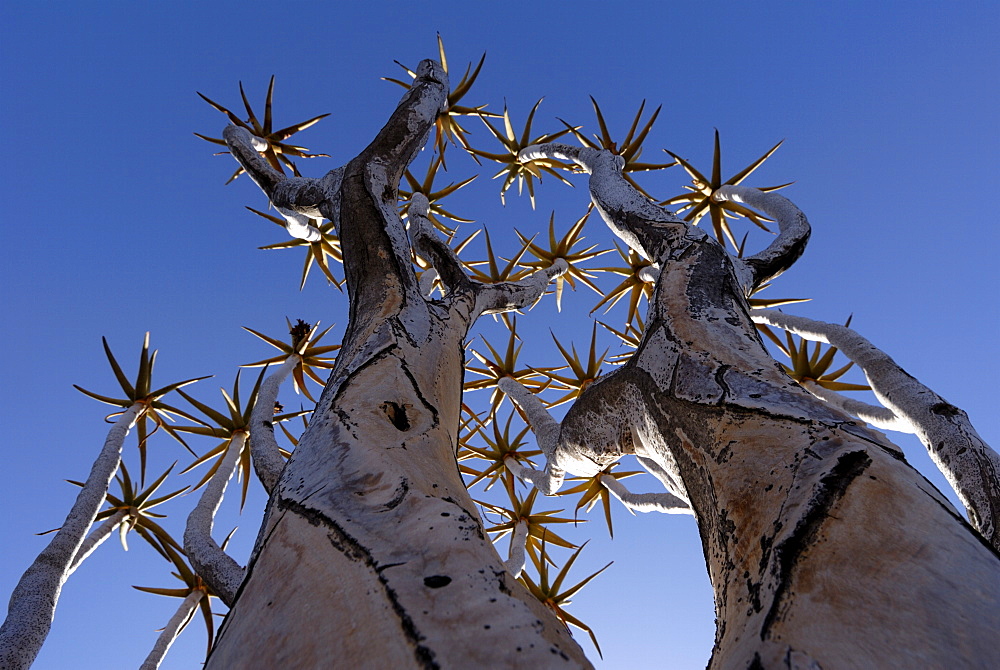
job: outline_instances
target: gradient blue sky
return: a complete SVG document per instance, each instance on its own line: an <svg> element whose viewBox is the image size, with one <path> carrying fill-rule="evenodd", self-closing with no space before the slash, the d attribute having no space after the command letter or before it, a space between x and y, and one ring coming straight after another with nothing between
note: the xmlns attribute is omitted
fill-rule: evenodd
<svg viewBox="0 0 1000 670"><path fill-rule="evenodd" d="M588 94L598 99L615 134L622 135L641 100L664 107L643 157L656 161L665 147L710 170L713 127L722 132L724 173L736 171L783 137L787 141L749 185L797 182L785 192L807 213L815 229L805 257L772 288L774 295L812 297L788 311L831 321L854 315L854 326L950 401L965 408L987 442L1000 443L997 403L998 279L995 198L999 186L997 2L938 3L862 2L662 3L475 2L367 3L3 3L0 7L0 114L7 153L0 190L5 207L2 324L4 484L0 491L0 593L6 594L46 541L32 534L59 525L76 492L63 478L84 478L105 436L104 407L74 391L73 383L105 394L116 390L99 343L103 334L131 375L144 331L151 330L161 383L215 373L192 392L216 407L240 364L272 355L240 325L280 335L286 316L337 325L333 337L344 332L346 299L315 277L298 292L301 252L256 250L282 239L280 230L243 209L266 202L246 178L223 187L235 165L191 133L220 134L225 119L194 95L197 90L235 109L240 79L259 108L270 75L276 75L275 124L286 125L328 111L331 116L295 139L334 158L298 162L304 174L317 176L349 159L368 143L397 101L401 89L379 80L436 53L435 32L443 34L453 74L486 50L487 64L469 100L499 112L506 101L518 124L541 95L537 132L558 130L557 116L596 132ZM581 556L580 578L614 559L615 564L577 597L570 611L593 626L603 647L604 661L578 636L600 667L702 667L714 636L711 596L694 523L687 517L632 517L618 509L615 541L608 541L596 511L574 539L595 538ZM112 540L70 579L36 669L134 667L141 662L177 603L132 590L128 585L172 586L166 564L134 536L127 554ZM448 206L487 226L506 251L517 241L512 231L544 232L552 209L564 230L586 207L586 192L548 180L538 188L538 210L511 193L503 210L488 165L482 178ZM595 298L584 289L567 299L561 315L546 305L524 316L526 364L545 365L554 350L546 328L585 347ZM262 496L256 491L239 521L228 498L221 534L240 524L233 546L242 561L256 533ZM206 639L195 620L162 667L197 668ZM190 459L177 444L153 438L151 473ZM660 198L676 194L687 177L677 167L641 181ZM915 440L894 435L918 468L944 487ZM476 165L453 151L451 177L466 177ZM608 246L611 234L597 220L588 225L588 240ZM477 146L496 150L478 120L468 121ZM189 495L167 523L178 538ZM190 475L168 479L167 490L196 482ZM130 440L125 460L136 469L135 446ZM215 443L194 441L199 454ZM285 405L299 404L286 388Z"/></svg>

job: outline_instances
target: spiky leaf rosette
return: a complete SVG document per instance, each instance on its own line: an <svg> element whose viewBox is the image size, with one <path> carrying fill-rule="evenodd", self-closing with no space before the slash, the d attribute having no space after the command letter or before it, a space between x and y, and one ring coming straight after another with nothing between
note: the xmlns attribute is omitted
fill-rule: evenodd
<svg viewBox="0 0 1000 670"><path fill-rule="evenodd" d="M342 289L343 279L338 279L332 272L330 268L330 260L343 264L343 258L339 239L335 231L334 223L330 221L323 223L319 220L312 219L309 224L318 230L320 234L320 240L310 242L304 239L296 238L282 242L264 246L259 248L263 250L286 249L301 247L307 248L299 289L303 289L311 269L314 264L318 267L330 283L334 284L338 289ZM247 209L285 229L287 224L285 220L247 206Z"/></svg>
<svg viewBox="0 0 1000 670"><path fill-rule="evenodd" d="M471 62L467 67L464 74L448 95L446 107L435 121L435 138L434 145L443 162L444 148L449 141L453 146L460 145L469 152L470 147L466 136L469 132L459 124L459 118L463 116L484 116L497 117L497 114L485 111L486 105L471 107L458 104L475 82L485 61L486 54L484 52L473 72ZM442 39L439 33L437 39L439 54L439 61L444 71L448 73L448 64ZM411 88L412 83L386 77L382 79L397 84L407 89ZM396 61L413 80L416 76L415 72Z"/></svg>
<svg viewBox="0 0 1000 670"><path fill-rule="evenodd" d="M757 324L757 329L776 345L780 351L790 358L792 366L781 364L787 374L798 382L811 381L822 387L835 391L857 391L870 390L870 386L836 381L854 365L853 361L834 371L828 372L838 349L831 346L824 351L821 343L815 342L810 354L808 341L785 331L784 343L766 324ZM849 326L853 317L849 317L844 325Z"/></svg>
<svg viewBox="0 0 1000 670"><path fill-rule="evenodd" d="M144 483L146 460L146 446L148 438L151 434L147 423L152 422L155 430L161 428L184 446L189 452L194 453L169 422L173 422L176 416L204 425L202 421L176 408L158 400L168 393L195 382L208 378L208 376L189 379L152 390L152 377L157 351L149 352L149 332L144 337L135 383L131 383L125 375L110 349L106 339L101 337L105 353L125 397L115 398L94 393L74 384L74 388L91 397L107 404L127 409L137 403L143 405L143 410L136 422L140 460L140 482ZM120 415L124 411L119 411L106 416L107 422Z"/></svg>
<svg viewBox="0 0 1000 670"><path fill-rule="evenodd" d="M626 327L636 321L641 319L639 312L640 301L644 298L648 301L650 299L655 278L652 274L653 268L652 263L634 251L629 249L626 254L616 242L615 247L619 255L626 264L622 266L595 268L595 271L602 271L617 274L624 277L623 281L612 289L604 293L604 296L591 311L591 314L606 304L605 313L609 312L623 297L628 296L628 309L625 321Z"/></svg>
<svg viewBox="0 0 1000 670"><path fill-rule="evenodd" d="M509 479L513 477L505 465L508 459L512 459L526 466L533 467L534 463L531 459L540 455L542 451L535 449L528 449L525 437L530 429L527 425L515 435L511 436L511 426L515 413L511 412L502 428L494 410L487 423L492 426L492 438L486 432L485 427L480 427L472 434L480 436L477 440L469 439L464 441L463 461L475 459L485 462L477 470L466 463L459 465L462 472L468 476L466 487L470 488L480 481L486 481L485 490L489 490L500 478Z"/></svg>
<svg viewBox="0 0 1000 670"><path fill-rule="evenodd" d="M412 198L415 193L420 193L427 199L429 208L426 216L438 230L448 236L454 236L457 230L450 227L440 219L445 218L458 223L473 223L473 220L460 217L443 208L440 201L476 179L479 175L474 175L458 183L452 183L447 186L435 191L433 182L444 162L444 153L437 153L434 160L429 163L427 171L422 182L417 180L409 170L404 173L404 177L411 190L399 189L399 195L404 204L401 210L401 215L405 217L408 213Z"/></svg>
<svg viewBox="0 0 1000 670"><path fill-rule="evenodd" d="M760 228L770 232L764 222L771 220L739 203L728 201L719 202L713 199L713 194L724 185L738 185L743 181L770 157L784 141L779 142L752 163L725 181L722 180L721 157L719 134L716 129L711 178L705 176L686 160L669 151L666 152L676 159L692 178L692 186L686 188L689 192L668 199L659 204L667 206L682 205L678 212L684 214L684 219L695 226L705 214L709 214L716 239L724 245L728 242L734 250L739 248L729 225L729 220L741 217L747 218ZM759 188L764 192L774 191L788 186L790 182L782 185Z"/></svg>
<svg viewBox="0 0 1000 670"><path fill-rule="evenodd" d="M543 373L556 371L564 368L518 368L518 358L523 345L516 333L516 319L512 319L508 341L503 354L499 353L484 336L481 340L489 352L488 356L475 349L471 350L472 355L484 365L484 367L467 366L467 371L479 375L482 379L467 380L464 385L464 391L492 389L490 401L491 405L490 417L494 414L505 396L496 386L498 380L504 377L510 377L537 393L548 384L538 378Z"/></svg>
<svg viewBox="0 0 1000 670"><path fill-rule="evenodd" d="M613 139L609 131L603 114L596 100L591 95L591 99L600 129L600 135L594 135L594 141L587 137L576 128L561 119L560 120L567 128L584 146L596 149L605 149L624 158L623 176L636 190L652 200L648 193L631 177L629 173L665 169L677 164L676 160L669 163L643 163L638 161L642 151L642 145L656 120L662 106L657 108L640 130L639 126L645 105L645 100L642 101L629 129L620 144Z"/></svg>
<svg viewBox="0 0 1000 670"><path fill-rule="evenodd" d="M551 369L534 369L548 379L548 383L553 389L569 391L564 395L555 401L548 403L548 407L555 407L575 399L594 381L599 377L608 349L599 355L596 352L596 329L597 323L595 321L592 331L592 336L586 363L581 360L575 348L575 344L571 344L571 350L567 351L552 333L555 343L567 364L561 368ZM568 367L573 376L556 373Z"/></svg>
<svg viewBox="0 0 1000 670"><path fill-rule="evenodd" d="M281 363L291 355L299 356L299 361L292 372L295 391L304 395L312 402L316 402L307 388L305 379L307 377L321 386L325 386L326 380L318 373L317 369L328 370L333 368L336 358L325 356L340 349L342 345L319 345L320 340L333 328L333 324L317 335L319 323L311 325L299 319L294 327L286 317L291 342L287 343L246 327L244 329L278 349L282 353L276 356L241 366L249 368Z"/></svg>
<svg viewBox="0 0 1000 670"><path fill-rule="evenodd" d="M202 479L191 489L196 490L208 482L223 462L226 452L231 448L241 448L237 469L238 476L242 484L240 509L245 503L252 472L250 440L250 422L253 409L266 368L259 374L245 405L241 405L240 390L240 371L236 376L231 393L224 389L220 389L226 404L224 412L218 411L183 392L179 391L184 398L211 420L213 425L206 425L202 427L180 427L184 432L222 439L221 443L198 458L182 471L182 475L205 463L212 463ZM301 415L306 412L297 412L277 415L272 419L275 424ZM248 439L236 440L235 438L248 434Z"/></svg>
<svg viewBox="0 0 1000 670"><path fill-rule="evenodd" d="M101 522L122 511L126 515L118 526L120 541L123 548L127 551L127 533L133 530L165 558L170 559L162 546L168 544L182 552L182 547L153 518L164 519L166 515L150 511L155 507L168 501L187 491L188 486L155 498L152 495L157 491L176 464L171 465L168 469L146 488L140 491L138 485L133 482L123 462L115 478L121 491L121 497L106 493L105 498L109 506L96 515L95 522ZM72 480L66 480L82 488L84 483ZM54 529L40 535L58 530Z"/></svg>
<svg viewBox="0 0 1000 670"><path fill-rule="evenodd" d="M531 127L534 116L542 100L538 99L528 116L525 126L521 133L515 133L506 104L502 116L504 125L503 132L494 127L485 117L481 116L483 122L494 136L500 141L504 149L503 153L493 153L471 148L469 150L472 154L503 164L502 169L495 174L494 179L506 174L501 190L501 201L505 204L505 193L516 180L518 186L518 193L522 193L522 186L526 184L532 208L535 207L534 185L533 178L541 180L543 173L550 174L564 183L571 185L569 181L559 173L556 169L571 169L568 165L554 159L542 158L520 163L518 156L521 150L531 145L551 142L570 132L568 129L531 138Z"/></svg>
<svg viewBox="0 0 1000 670"><path fill-rule="evenodd" d="M583 216L572 225L561 238L557 239L554 228L554 210L550 216L547 247L536 243L515 229L523 244L527 245L527 250L538 260L521 262L521 266L533 271L552 266L558 258L564 260L568 266L567 272L555 278L555 287L557 310L561 310L561 301L564 285L568 283L572 289L576 290L576 281L580 281L601 296L603 292L591 281L596 277L583 268L580 264L609 252L609 249L599 249L597 244L580 249L584 239L582 232L593 208L591 204Z"/></svg>
<svg viewBox="0 0 1000 670"><path fill-rule="evenodd" d="M596 636L591 628L583 622L566 611L565 607L571 604L571 598L592 580L610 566L612 562L570 587L563 589L563 584L576 559L587 543L576 549L551 582L549 575L549 558L542 543L542 559L537 559L533 553L531 557L538 574L538 582L532 580L527 571L523 571L518 579L527 587L534 597L555 613L558 618L568 627L570 624L588 633L590 638L598 652L603 657Z"/></svg>
<svg viewBox="0 0 1000 670"><path fill-rule="evenodd" d="M554 516L563 511L562 509L541 511L534 511L534 505L537 500L539 489L532 487L527 496L522 499L515 491L513 478L503 478L504 487L508 495L510 507L477 501L486 510L501 516L501 521L486 528L487 532L495 536L494 542L513 532L519 522L527 523L527 535L524 547L534 560L543 556L542 547L543 537L547 542L570 549L577 547L547 528L551 524L577 523L576 519Z"/></svg>
<svg viewBox="0 0 1000 670"><path fill-rule="evenodd" d="M578 482L575 486L558 492L557 495L580 495L574 510L575 515L583 507L588 513L599 500L602 505L609 534L613 539L613 528L611 512L611 495L608 489L601 481L601 476L608 475L616 479L622 479L643 473L639 471L630 471L612 472L619 463L614 463L591 477L572 477L567 480Z"/></svg>
<svg viewBox="0 0 1000 670"><path fill-rule="evenodd" d="M230 122L246 129L266 143L266 147L261 153L273 168L283 173L282 164L288 167L295 176L301 176L297 168L288 156L308 158L321 157L328 157L328 154L310 154L306 148L285 143L289 137L311 126L330 114L323 114L302 122L276 130L272 128L272 109L274 85L274 76L271 76L265 100L264 120L260 123L248 100L241 81L239 85L242 100L248 117L246 121L225 107L215 102L199 92L199 96L214 108L226 115ZM198 137L214 144L227 146L225 140L194 133ZM230 183L246 170L239 166L226 183ZM228 154L228 150L218 154Z"/></svg>

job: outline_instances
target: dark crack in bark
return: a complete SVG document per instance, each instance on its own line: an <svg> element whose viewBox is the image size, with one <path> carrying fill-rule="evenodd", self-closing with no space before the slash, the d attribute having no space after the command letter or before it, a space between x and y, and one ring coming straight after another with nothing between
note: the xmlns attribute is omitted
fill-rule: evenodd
<svg viewBox="0 0 1000 670"><path fill-rule="evenodd" d="M426 670L439 670L439 665L434 661L435 655L433 651L420 643L425 639L419 631L380 569L378 563L367 548L347 532L335 521L316 509L309 508L295 501L283 498L278 501L279 508L285 509L299 516L312 525L326 529L332 546L350 560L364 563L376 576L383 589L384 595L398 619L402 630L407 640L411 643L417 663Z"/></svg>
<svg viewBox="0 0 1000 670"><path fill-rule="evenodd" d="M845 494L848 488L873 462L865 451L851 451L840 456L832 469L820 481L804 513L789 537L775 547L776 567L778 580L771 605L764 618L760 633L761 640L766 639L777 616L786 594L790 588L792 577L799 559L814 542L830 511Z"/></svg>

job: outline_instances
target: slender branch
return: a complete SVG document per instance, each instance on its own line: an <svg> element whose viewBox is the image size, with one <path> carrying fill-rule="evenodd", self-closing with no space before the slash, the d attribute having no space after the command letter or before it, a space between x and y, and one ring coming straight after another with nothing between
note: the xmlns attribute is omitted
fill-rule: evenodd
<svg viewBox="0 0 1000 670"><path fill-rule="evenodd" d="M916 432L914 426L908 421L897 416L892 410L853 399L819 385L809 380L805 380L800 384L812 394L851 415L859 418L875 427L886 430L892 430L911 434Z"/></svg>
<svg viewBox="0 0 1000 670"><path fill-rule="evenodd" d="M537 470L523 465L514 459L505 459L505 466L510 472L523 481L532 485L544 495L553 495L560 489L565 477L565 470L556 465L556 455L547 458L545 469Z"/></svg>
<svg viewBox="0 0 1000 670"><path fill-rule="evenodd" d="M516 522L511 536L508 555L508 559L505 563L506 568L515 578L519 577L526 563L525 555L526 543L528 535L529 525L526 520L522 519Z"/></svg>
<svg viewBox="0 0 1000 670"><path fill-rule="evenodd" d="M589 187L592 201L608 226L630 248L648 260L658 263L675 247L678 238L685 236L706 237L704 232L687 224L637 191L623 176L624 158L609 151L575 147L558 143L526 146L519 154L519 160L525 162L539 158L550 158L574 162L590 174Z"/></svg>
<svg viewBox="0 0 1000 670"><path fill-rule="evenodd" d="M215 516L223 499L225 490L236 469L246 438L246 432L234 436L216 472L207 484L199 501L188 517L184 537L184 547L185 553L195 570L227 606L232 606L237 592L245 576L245 569L238 565L233 558L224 552L211 536Z"/></svg>
<svg viewBox="0 0 1000 670"><path fill-rule="evenodd" d="M617 479L610 475L601 475L601 482L611 493L615 497L630 510L641 512L659 512L669 514L694 514L687 502L667 492L655 493L632 493Z"/></svg>
<svg viewBox="0 0 1000 670"><path fill-rule="evenodd" d="M678 482L679 477L676 477L660 464L651 458L642 456L637 453L636 456L637 461L652 475L660 481L670 494L685 502L690 507L690 502L684 489Z"/></svg>
<svg viewBox="0 0 1000 670"><path fill-rule="evenodd" d="M140 667L140 670L155 670L159 667L170 647L190 620L202 598L205 597L205 592L200 589L194 589L186 596L168 622L166 626L158 637L152 649Z"/></svg>
<svg viewBox="0 0 1000 670"><path fill-rule="evenodd" d="M465 272L457 255L451 247L442 240L427 217L429 210L429 202L424 194L416 192L412 195L408 215L411 235L415 249L431 263L449 293L471 289L472 281ZM421 286L421 292L426 295L426 291Z"/></svg>
<svg viewBox="0 0 1000 670"><path fill-rule="evenodd" d="M269 495L277 483L285 464L274 436L273 416L275 403L280 386L302 359L297 355L292 355L287 358L283 364L262 382L251 416L250 432L252 436L250 440L250 448L253 464L258 477Z"/></svg>
<svg viewBox="0 0 1000 670"><path fill-rule="evenodd" d="M548 459L555 453L560 431L560 424L551 415L539 399L518 381L510 377L504 377L499 379L497 384L500 390L510 397L525 413L535 435L539 448Z"/></svg>
<svg viewBox="0 0 1000 670"><path fill-rule="evenodd" d="M61 588L70 571L75 558L104 500L110 482L120 464L122 444L130 429L146 406L136 402L121 415L112 427L84 485L77 497L63 525L22 576L12 593L8 607L8 615L0 629L0 668L15 670L26 669L31 665L44 642L50 629Z"/></svg>
<svg viewBox="0 0 1000 670"><path fill-rule="evenodd" d="M320 240L322 236L319 230L311 224L311 220L322 216L315 203L308 203L313 206L308 210L308 214L295 207L278 204L274 200L295 202L296 198L290 196L291 191L289 187L294 184L298 192L321 181L298 178L289 179L271 166L258 152L258 148L264 148L261 138L255 137L248 129L234 125L228 125L223 132L223 136L232 154L255 182L269 198L276 209L286 220L286 229L292 237L312 242Z"/></svg>
<svg viewBox="0 0 1000 670"><path fill-rule="evenodd" d="M106 519L95 529L90 533L81 545L76 554L68 572L67 577L73 573L82 563L91 554L109 537L119 525L125 521L128 516L128 510L124 509L117 509L115 513Z"/></svg>
<svg viewBox="0 0 1000 670"><path fill-rule="evenodd" d="M802 255L811 234L811 228L805 215L792 203L781 195L743 186L725 185L715 192L711 198L719 202L731 201L743 204L762 211L769 216L775 219L779 227L779 235L765 250L742 260L753 274L751 284L745 287L748 293L765 282L778 276L790 267Z"/></svg>
<svg viewBox="0 0 1000 670"><path fill-rule="evenodd" d="M563 258L557 258L551 266L537 270L521 280L488 284L476 282L476 307L475 314L494 314L528 308L534 305L541 298L550 282L568 271L569 265Z"/></svg>
<svg viewBox="0 0 1000 670"><path fill-rule="evenodd" d="M893 359L850 328L768 310L751 310L753 321L785 329L806 339L830 344L836 347L861 368L879 401L899 418L910 423L934 462L945 476L968 511L970 522L995 548L1000 549L1000 456L983 441L971 424L966 413L945 400L906 372Z"/></svg>

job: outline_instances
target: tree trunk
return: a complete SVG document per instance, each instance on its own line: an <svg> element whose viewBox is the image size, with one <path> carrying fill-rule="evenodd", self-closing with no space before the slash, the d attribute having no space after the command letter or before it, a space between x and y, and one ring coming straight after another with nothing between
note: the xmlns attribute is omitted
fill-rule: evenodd
<svg viewBox="0 0 1000 670"><path fill-rule="evenodd" d="M524 151L574 160L591 173L591 198L613 231L661 268L643 337L630 362L589 386L563 419L556 454L565 462L600 470L629 452L651 460L681 482L696 517L715 597L718 635L709 668L889 668L1000 667L1000 556L929 482L907 464L901 451L882 436L806 392L785 374L765 350L748 313L747 291L786 269L801 253L809 232L804 216L780 196L731 190L716 197L747 200L778 220L782 233L766 252L735 262L715 241L639 196L621 177L621 159L608 153L550 144Z"/></svg>
<svg viewBox="0 0 1000 670"><path fill-rule="evenodd" d="M348 165L319 180L283 179L262 165L246 138L227 128L231 150L277 206L301 212L319 211L336 223L342 246L350 301L350 320L338 360L307 429L272 493L261 532L245 578L208 661L207 668L296 667L423 668L452 667L590 667L564 625L510 575L486 535L455 463L464 365L463 340L478 314L502 309L505 295L512 308L528 293L536 300L545 284L525 294L525 286L485 287L458 275L456 266L437 268L450 290L444 301L429 301L420 295L412 267L409 242L397 212L397 186L404 169L422 144L447 95L446 75L438 65L425 60L412 87L373 143ZM436 264L448 265L447 253L431 239L423 239ZM411 233L425 231L411 208Z"/></svg>

